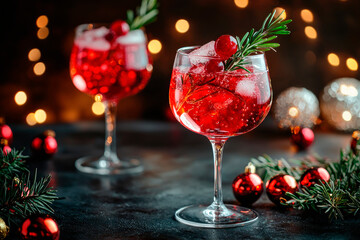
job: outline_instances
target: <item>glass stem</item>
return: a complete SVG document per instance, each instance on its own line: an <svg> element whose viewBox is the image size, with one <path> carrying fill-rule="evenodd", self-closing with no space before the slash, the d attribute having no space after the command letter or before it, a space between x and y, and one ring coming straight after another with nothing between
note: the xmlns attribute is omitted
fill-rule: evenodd
<svg viewBox="0 0 360 240"><path fill-rule="evenodd" d="M227 139L221 138L216 138L214 139L210 139L211 145L212 145L214 160L214 200L211 206L214 210L218 210L220 211L225 207L223 203L222 185L222 181L221 172L222 164L223 148Z"/></svg>
<svg viewBox="0 0 360 240"><path fill-rule="evenodd" d="M107 162L119 162L119 159L117 158L116 145L116 120L117 102L113 101L107 101L105 104L105 145L104 156Z"/></svg>

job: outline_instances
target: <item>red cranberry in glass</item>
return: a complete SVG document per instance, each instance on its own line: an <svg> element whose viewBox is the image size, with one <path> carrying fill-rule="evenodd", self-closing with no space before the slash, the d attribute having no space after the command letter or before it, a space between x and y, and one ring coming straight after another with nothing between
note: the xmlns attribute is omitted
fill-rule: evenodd
<svg viewBox="0 0 360 240"><path fill-rule="evenodd" d="M330 179L330 175L326 169L321 167L313 167L304 172L300 179L300 188L303 188L304 186L308 188L312 187L314 184L318 184L321 182L328 182Z"/></svg>
<svg viewBox="0 0 360 240"><path fill-rule="evenodd" d="M117 35L115 36L119 36L126 35L130 30L130 28L127 22L122 20L118 20L116 21L115 21L111 24L110 29L111 30Z"/></svg>
<svg viewBox="0 0 360 240"><path fill-rule="evenodd" d="M214 60L210 60L206 65L205 69L206 69L207 72L220 72L224 70L224 66L222 62L220 61Z"/></svg>
<svg viewBox="0 0 360 240"><path fill-rule="evenodd" d="M216 40L215 45L215 50L218 55L224 60L227 59L233 55L237 50L237 43L235 38L230 35L222 35Z"/></svg>

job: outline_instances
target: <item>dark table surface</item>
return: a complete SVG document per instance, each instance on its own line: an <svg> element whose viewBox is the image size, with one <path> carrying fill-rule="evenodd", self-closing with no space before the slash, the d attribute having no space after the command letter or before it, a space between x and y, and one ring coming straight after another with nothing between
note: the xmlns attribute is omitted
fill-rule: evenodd
<svg viewBox="0 0 360 240"><path fill-rule="evenodd" d="M206 229L187 226L174 220L174 213L178 208L192 204L210 204L213 197L213 164L211 146L206 138L186 130L177 123L149 122L118 123L117 140L119 156L139 158L143 162L145 170L141 175L117 177L113 176L97 176L82 174L75 169L74 160L85 155L101 155L103 150L104 126L102 122L97 123L80 123L68 125L34 126L13 126L14 138L14 146L18 148L26 147L28 152L32 138L46 129L55 129L59 146L57 154L50 160L43 162L30 162L31 169L38 168L42 174L51 173L59 196L65 198L54 203L55 214L61 233L60 239L82 240L97 239L105 240L116 239L360 239L360 220L356 219L328 223L325 218L311 215L295 210L280 210L268 199L265 193L252 207L260 214L259 221L244 227L224 229ZM334 160L338 159L340 148L348 147L351 136L349 134L319 131L315 132L316 139L311 148L305 152L296 152L291 146L288 136L267 122L248 134L232 138L225 144L223 166L223 187L225 203L237 203L232 192L231 183L236 176L244 171L244 167L252 157L256 157L265 153L274 158L301 158L309 154L317 154ZM18 239L13 236L9 239Z"/></svg>

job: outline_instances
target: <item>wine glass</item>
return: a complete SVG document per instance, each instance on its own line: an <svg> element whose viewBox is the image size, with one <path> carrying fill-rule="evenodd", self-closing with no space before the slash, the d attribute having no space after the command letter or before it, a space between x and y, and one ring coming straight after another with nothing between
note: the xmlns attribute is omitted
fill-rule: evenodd
<svg viewBox="0 0 360 240"><path fill-rule="evenodd" d="M94 97L96 101L102 100L105 105L105 149L104 154L100 157L92 156L82 157L75 162L75 166L79 171L89 173L105 175L116 174L137 173L143 171L143 167L138 160L125 161L118 158L116 150L116 109L119 100L137 93L145 87L151 75L152 69L152 63L147 48L147 42L144 30L140 29L131 31L122 36L115 36L106 25L96 24L81 24L76 29L76 34L70 60L70 73L73 83L77 89Z"/></svg>
<svg viewBox="0 0 360 240"><path fill-rule="evenodd" d="M218 57L200 56L190 54L196 47L184 47L177 51L173 68L169 93L169 100L171 109L176 119L186 128L196 133L206 136L211 142L214 158L214 199L212 205L194 205L183 207L176 211L175 216L179 222L192 226L210 228L223 228L239 226L254 222L258 217L256 212L247 208L223 203L221 172L223 149L225 143L229 137L241 135L254 129L264 120L270 109L272 101L272 92L268 69L264 53L260 53L246 57L244 61L244 68L233 71L223 71L223 68L219 67L222 63Z"/></svg>

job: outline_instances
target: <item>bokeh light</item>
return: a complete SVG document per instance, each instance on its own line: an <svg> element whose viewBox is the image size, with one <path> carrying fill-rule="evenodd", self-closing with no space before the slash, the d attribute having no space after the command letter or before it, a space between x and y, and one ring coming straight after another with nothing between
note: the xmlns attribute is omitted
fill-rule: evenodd
<svg viewBox="0 0 360 240"><path fill-rule="evenodd" d="M34 48L30 50L28 54L28 59L31 61L38 61L41 57L41 53L39 49L35 48Z"/></svg>
<svg viewBox="0 0 360 240"><path fill-rule="evenodd" d="M290 107L288 111L289 115L294 118L295 117L297 117L299 113L298 108L294 107Z"/></svg>
<svg viewBox="0 0 360 240"><path fill-rule="evenodd" d="M358 69L358 65L357 61L353 58L349 58L346 60L346 64L349 70L353 71L357 71Z"/></svg>
<svg viewBox="0 0 360 240"><path fill-rule="evenodd" d="M38 17L36 21L36 24L38 28L43 28L47 26L48 22L48 17L46 15L42 15Z"/></svg>
<svg viewBox="0 0 360 240"><path fill-rule="evenodd" d="M279 16L281 14L280 18L281 17L283 17L281 18L286 19L287 15L285 9L281 7L277 7L274 9L276 12L274 16L275 18Z"/></svg>
<svg viewBox="0 0 360 240"><path fill-rule="evenodd" d="M25 92L23 91L18 91L15 95L14 99L17 105L21 105L25 104L27 100L27 96Z"/></svg>
<svg viewBox="0 0 360 240"><path fill-rule="evenodd" d="M234 0L235 5L240 8L246 8L248 5L249 1L247 0Z"/></svg>
<svg viewBox="0 0 360 240"><path fill-rule="evenodd" d="M334 53L330 53L329 55L328 53L327 59L330 65L335 66L339 66L340 62L340 60L338 56Z"/></svg>
<svg viewBox="0 0 360 240"><path fill-rule="evenodd" d="M26 121L29 126L34 126L37 122L35 116L35 114L33 113L29 113L26 118Z"/></svg>
<svg viewBox="0 0 360 240"><path fill-rule="evenodd" d="M105 111L105 107L103 103L101 102L95 101L92 105L92 112L96 115L102 115Z"/></svg>
<svg viewBox="0 0 360 240"><path fill-rule="evenodd" d="M43 62L39 62L35 64L33 68L33 70L35 74L35 75L39 76L43 74L44 74L44 73L46 69L46 67L44 63Z"/></svg>
<svg viewBox="0 0 360 240"><path fill-rule="evenodd" d="M341 84L340 87L340 91L343 95L348 96L354 97L358 96L358 91L354 86L345 84Z"/></svg>
<svg viewBox="0 0 360 240"><path fill-rule="evenodd" d="M160 41L156 39L151 40L148 44L148 48L149 50L152 54L156 54L160 52L162 48L162 45Z"/></svg>
<svg viewBox="0 0 360 240"><path fill-rule="evenodd" d="M186 33L189 29L190 26L188 21L184 19L180 19L176 22L175 26L176 30L180 33Z"/></svg>
<svg viewBox="0 0 360 240"><path fill-rule="evenodd" d="M344 111L342 114L342 116L343 120L348 121L350 121L352 118L352 114L348 111Z"/></svg>
<svg viewBox="0 0 360 240"><path fill-rule="evenodd" d="M314 22L313 21L314 19L313 14L310 10L306 9L303 9L300 14L301 17L303 21L307 22L308 23Z"/></svg>
<svg viewBox="0 0 360 240"><path fill-rule="evenodd" d="M46 39L48 37L49 33L49 29L46 27L42 27L44 28L40 28L37 32L37 37L40 39Z"/></svg>
<svg viewBox="0 0 360 240"><path fill-rule="evenodd" d="M37 123L44 123L46 120L47 116L46 112L42 109L39 109L35 111L35 118Z"/></svg>
<svg viewBox="0 0 360 240"><path fill-rule="evenodd" d="M316 39L317 37L317 31L311 26L306 26L304 30L306 36L311 39Z"/></svg>

